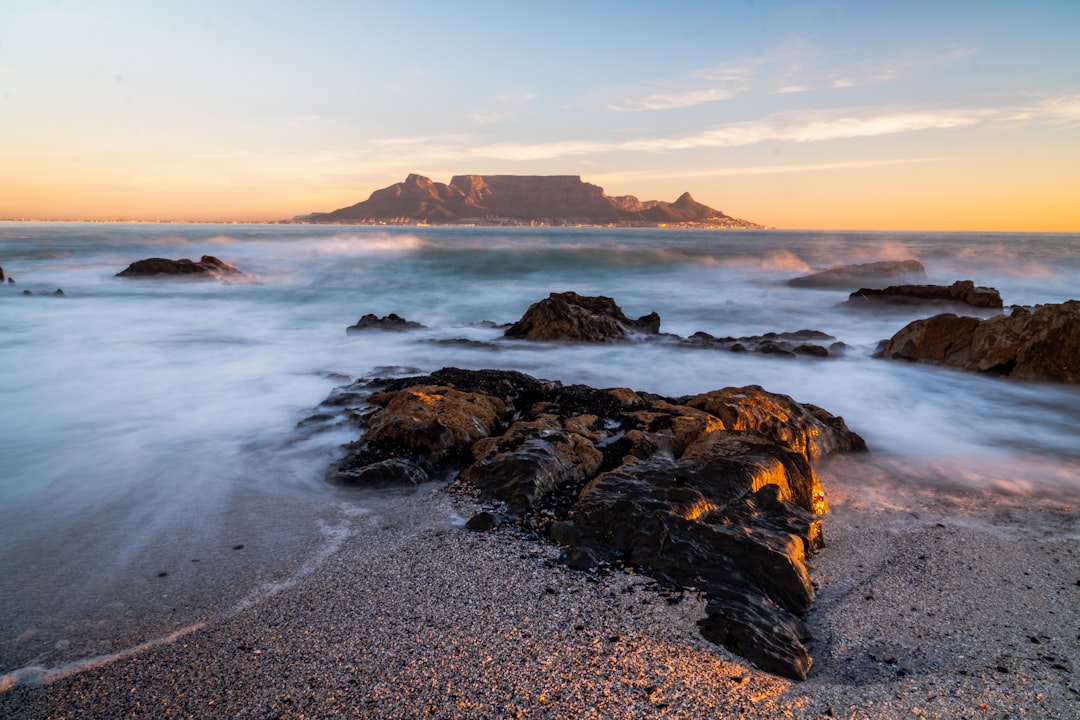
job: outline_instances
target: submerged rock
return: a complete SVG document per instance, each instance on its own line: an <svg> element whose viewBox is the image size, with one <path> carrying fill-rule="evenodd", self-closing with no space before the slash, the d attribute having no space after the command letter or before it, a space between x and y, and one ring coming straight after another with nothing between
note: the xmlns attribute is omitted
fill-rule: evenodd
<svg viewBox="0 0 1080 720"><path fill-rule="evenodd" d="M118 277L191 276L207 276L212 277L228 275L237 276L245 275L240 270L212 256L205 255L197 262L187 259L174 260L163 258L149 258L131 263L127 268L116 275Z"/></svg>
<svg viewBox="0 0 1080 720"><path fill-rule="evenodd" d="M369 313L362 316L354 325L347 327L346 331L350 333L368 330L381 330L400 331L425 327L418 322L406 320L393 312L381 318L373 314Z"/></svg>
<svg viewBox="0 0 1080 720"><path fill-rule="evenodd" d="M425 376L381 381L363 421L366 431L329 473L334 482L385 481L395 473L412 483L413 469L452 482L451 486L506 503L521 528L566 546L567 563L575 567L621 563L638 567L664 583L705 591L710 598L701 632L770 671L802 680L811 663L804 642L810 635L802 620L815 597L804 559L823 544L818 514L827 512L826 498L812 467L828 453L865 450L863 440L826 411L753 386L717 390L693 396L669 398L624 389L604 389L544 382L513 371L447 369Z"/></svg>
<svg viewBox="0 0 1080 720"><path fill-rule="evenodd" d="M902 359L930 362L963 369L1000 375L1015 379L1038 380L1072 383L1080 383L1080 301L1071 300L1064 303L1014 308L1010 316L1001 315L986 319L943 314L909 323L889 340L881 354L888 359Z"/></svg>
<svg viewBox="0 0 1080 720"><path fill-rule="evenodd" d="M907 277L916 278L925 277L925 268L919 260L910 259L899 261L882 261L869 263L834 266L826 270L788 280L788 286L827 289L842 289L863 287L877 284L899 277Z"/></svg>
<svg viewBox="0 0 1080 720"><path fill-rule="evenodd" d="M851 294L846 304L850 306L863 306L869 304L882 304L905 305L944 303L965 304L977 308L1000 309L1004 306L999 292L993 288L975 285L972 280L961 280L948 286L938 285L905 285L889 286L883 289L863 288Z"/></svg>
<svg viewBox="0 0 1080 720"><path fill-rule="evenodd" d="M771 332L756 336L730 337L716 337L701 331L695 333L681 342L688 346L721 349L736 352L755 352L792 357L799 355L813 357L827 357L831 354L829 348L817 343L835 341L835 337L819 331L809 330L802 330L793 332Z"/></svg>
<svg viewBox="0 0 1080 720"><path fill-rule="evenodd" d="M574 292L550 293L548 298L531 305L520 319L505 331L505 337L542 341L563 341L601 343L625 340L634 334L658 334L660 325L660 317L655 312L634 320L629 319L611 297L601 296L583 296Z"/></svg>

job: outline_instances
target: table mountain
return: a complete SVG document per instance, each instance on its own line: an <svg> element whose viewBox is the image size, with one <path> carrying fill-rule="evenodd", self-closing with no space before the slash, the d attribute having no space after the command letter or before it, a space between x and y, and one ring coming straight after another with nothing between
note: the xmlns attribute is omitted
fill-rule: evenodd
<svg viewBox="0 0 1080 720"><path fill-rule="evenodd" d="M417 174L410 174L404 181L373 192L368 200L330 212L301 216L297 220L322 223L356 223L379 222L409 224L424 222L434 224L511 224L540 223L551 224L686 225L739 228L760 228L757 224L729 216L694 200L687 192L674 202L642 201L632 196L608 197L600 186L581 181L580 176L457 175L447 185Z"/></svg>

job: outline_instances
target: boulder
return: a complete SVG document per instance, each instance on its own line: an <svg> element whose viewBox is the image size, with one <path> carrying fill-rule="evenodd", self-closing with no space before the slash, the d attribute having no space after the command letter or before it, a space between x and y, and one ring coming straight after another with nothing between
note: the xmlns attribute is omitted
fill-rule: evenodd
<svg viewBox="0 0 1080 720"><path fill-rule="evenodd" d="M0 282L3 282L5 278L5 276L2 267L0 267Z"/></svg>
<svg viewBox="0 0 1080 720"><path fill-rule="evenodd" d="M962 304L985 309L1000 309L1004 306L999 292L993 288L975 285L972 280L961 280L948 286L938 285L903 285L889 286L883 289L863 288L851 294L846 304L850 306L860 306L884 304L899 305L942 304Z"/></svg>
<svg viewBox="0 0 1080 720"><path fill-rule="evenodd" d="M520 529L564 545L567 565L580 568L621 564L635 566L666 584L704 591L710 600L701 632L773 672L802 680L811 664L804 642L810 634L803 620L815 597L805 558L823 545L820 518L828 508L813 465L829 453L865 450L865 444L839 417L755 386L722 389L693 396L669 398L622 388L604 389L544 382L518 373L447 368L427 376L379 381L382 390L367 398L368 410L357 410L367 429L330 471L334 482L384 482L396 474L410 484L417 469L425 477L453 477L452 488L504 503ZM475 523L482 528L491 524L488 517Z"/></svg>
<svg viewBox="0 0 1080 720"><path fill-rule="evenodd" d="M1031 308L1015 307L1011 314L982 319L945 314L914 321L903 328L888 341L880 355L887 359L902 359L930 362L963 369L994 374L1016 379L1076 383L1080 382L1080 301L1071 300L1064 303L1041 305Z"/></svg>
<svg viewBox="0 0 1080 720"><path fill-rule="evenodd" d="M899 261L883 261L859 264L838 265L822 271L788 280L788 286L827 289L851 289L881 284L891 279L902 277L920 278L925 276L925 268L919 260L910 259Z"/></svg>
<svg viewBox="0 0 1080 720"><path fill-rule="evenodd" d="M213 256L205 255L197 262L187 259L174 260L163 258L150 258L133 262L124 270L116 274L117 277L194 276L205 276L209 277L228 276L243 276L243 272Z"/></svg>
<svg viewBox="0 0 1080 720"><path fill-rule="evenodd" d="M359 332L367 330L382 330L399 331L423 328L422 324L404 319L393 312L381 318L371 313L364 315L353 325L346 328L347 333Z"/></svg>
<svg viewBox="0 0 1080 720"><path fill-rule="evenodd" d="M550 293L548 298L531 305L520 319L504 332L505 337L542 341L557 341L602 343L627 340L633 334L655 334L659 333L660 319L655 312L635 320L630 320L612 298L603 296L583 296L574 292Z"/></svg>

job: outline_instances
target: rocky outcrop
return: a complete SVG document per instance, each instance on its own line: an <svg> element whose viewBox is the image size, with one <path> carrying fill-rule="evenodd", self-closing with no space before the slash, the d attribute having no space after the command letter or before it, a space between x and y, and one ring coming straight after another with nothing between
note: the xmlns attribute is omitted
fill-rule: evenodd
<svg viewBox="0 0 1080 720"><path fill-rule="evenodd" d="M684 345L725 350L733 352L753 352L788 357L803 356L824 358L834 354L843 354L844 344L837 342L835 337L819 331L809 330L802 330L793 332L771 332L756 336L728 337L716 337L701 331L695 333L685 340ZM828 347L819 343L829 343Z"/></svg>
<svg viewBox="0 0 1080 720"><path fill-rule="evenodd" d="M874 287L893 279L901 277L918 278L925 277L925 268L918 260L911 259L900 261L882 261L869 263L834 266L826 270L788 280L788 286L827 289L855 289L863 287Z"/></svg>
<svg viewBox="0 0 1080 720"><path fill-rule="evenodd" d="M354 325L345 328L350 333L371 330L379 330L400 331L423 328L424 326L418 322L406 320L393 312L381 318L374 314L364 314Z"/></svg>
<svg viewBox="0 0 1080 720"><path fill-rule="evenodd" d="M1027 380L1041 380L1070 383L1080 382L1080 301L1071 300L1064 303L1014 308L1010 315L1001 315L986 319L944 314L912 322L893 336L883 348L882 356L889 359L903 359L936 363L952 367Z"/></svg>
<svg viewBox="0 0 1080 720"><path fill-rule="evenodd" d="M686 192L673 203L661 201L640 201L632 196L608 197L600 186L583 182L579 176L456 175L448 185L417 174L410 174L404 181L373 192L368 200L327 213L313 213L299 218L304 222L422 222L440 224L493 222L497 221L542 222L553 224L686 224L722 227L757 228L762 226L736 218L697 202Z"/></svg>
<svg viewBox="0 0 1080 720"><path fill-rule="evenodd" d="M191 276L217 277L222 276L244 276L242 272L236 268L212 256L205 255L197 262L187 259L174 260L163 258L149 258L131 263L127 268L116 275L118 277Z"/></svg>
<svg viewBox="0 0 1080 720"><path fill-rule="evenodd" d="M3 282L5 278L5 276L2 267L0 267L0 282Z"/></svg>
<svg viewBox="0 0 1080 720"><path fill-rule="evenodd" d="M883 289L863 288L851 294L846 304L850 306L862 306L883 304L900 305L935 304L962 304L985 309L1000 309L1004 306L999 292L993 288L975 285L972 280L961 280L948 286L938 285L905 285L889 286Z"/></svg>
<svg viewBox="0 0 1080 720"><path fill-rule="evenodd" d="M828 509L813 466L829 453L865 450L863 440L826 411L753 386L723 389L693 396L669 398L624 389L603 389L544 382L516 372L447 369L425 376L379 381L336 393L333 405L377 391L351 411L365 431L330 470L330 481L347 484L442 478L456 489L506 503L507 522L565 546L565 561L576 568L633 566L667 584L700 590L708 595L707 617L700 625L705 636L736 651L766 670L801 680L811 664L804 642L810 635L803 619L815 597L805 558L823 545L819 515ZM484 517L470 526L481 530L501 524L498 518Z"/></svg>
<svg viewBox="0 0 1080 720"><path fill-rule="evenodd" d="M822 358L843 352L844 346L833 337L818 331L806 330L739 337L716 337L704 332L698 332L687 338L671 334L660 334L661 317L655 312L634 320L629 319L613 299L605 296L583 296L573 292L556 293L530 306L521 319L504 331L504 337L537 341L602 343L626 341L631 339L680 344L688 348L718 349L734 352L754 352L785 357L805 356ZM827 348L822 342L830 342Z"/></svg>
<svg viewBox="0 0 1080 720"><path fill-rule="evenodd" d="M574 292L550 293L548 298L531 305L520 319L504 332L505 337L542 341L560 341L601 343L624 340L634 334L655 334L659 333L660 319L655 312L634 320L629 319L611 297L601 296L582 296Z"/></svg>

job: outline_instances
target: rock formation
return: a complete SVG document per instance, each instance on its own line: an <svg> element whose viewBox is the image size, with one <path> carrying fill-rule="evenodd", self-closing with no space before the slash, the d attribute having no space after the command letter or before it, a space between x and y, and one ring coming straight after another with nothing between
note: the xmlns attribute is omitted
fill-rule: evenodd
<svg viewBox="0 0 1080 720"><path fill-rule="evenodd" d="M531 305L522 317L504 332L505 337L542 341L601 342L625 340L632 334L655 334L659 333L660 319L655 312L634 320L628 319L611 297L599 296L583 296L574 292L550 293L548 298Z"/></svg>
<svg viewBox="0 0 1080 720"><path fill-rule="evenodd" d="M188 259L173 260L162 258L150 258L133 262L124 270L116 274L117 277L190 276L205 276L209 277L226 276L243 276L243 272L213 256L203 255L198 263Z"/></svg>
<svg viewBox="0 0 1080 720"><path fill-rule="evenodd" d="M3 282L5 278L5 276L2 267L0 267L0 282Z"/></svg>
<svg viewBox="0 0 1080 720"><path fill-rule="evenodd" d="M487 223L499 221L528 222L543 222L551 224L618 224L635 225L688 224L720 227L759 228L756 224L735 218L697 202L686 192L673 203L658 201L640 201L632 196L608 197L599 186L584 182L576 176L458 175L448 185L411 173L404 181L373 192L368 200L327 213L312 213L299 219L308 222L386 222L450 224L461 223Z"/></svg>
<svg viewBox="0 0 1080 720"><path fill-rule="evenodd" d="M999 292L995 288L976 286L972 280L955 281L951 286L935 285L905 285L889 286L883 289L863 288L851 294L846 304L850 306L860 306L872 304L912 305L919 304L941 304L945 303L964 304L977 308L992 309L1000 309L1004 306Z"/></svg>
<svg viewBox="0 0 1080 720"><path fill-rule="evenodd" d="M401 331L405 330L423 328L424 326L418 322L406 320L393 312L381 318L371 313L363 315L354 325L345 328L348 333L370 330L380 330Z"/></svg>
<svg viewBox="0 0 1080 720"><path fill-rule="evenodd" d="M1015 307L1010 315L1001 315L986 319L943 314L910 323L891 338L882 351L882 356L889 359L904 359L937 363L953 367L1027 380L1042 380L1071 383L1080 383L1080 301L1071 300L1060 304L1039 305L1032 308Z"/></svg>
<svg viewBox="0 0 1080 720"><path fill-rule="evenodd" d="M901 261L883 261L859 264L834 266L826 270L788 280L788 285L795 287L830 289L856 289L862 287L874 286L898 277L925 278L925 267L918 260L910 259Z"/></svg>
<svg viewBox="0 0 1080 720"><path fill-rule="evenodd" d="M829 453L865 450L864 441L828 412L755 387L727 388L689 397L669 398L623 389L602 390L578 385L564 386L508 371L470 371L447 368L426 376L360 383L334 395L328 406L342 408L342 398L353 398L357 405L349 411L366 431L328 472L331 482L347 484L445 479L456 489L504 502L510 523L565 546L565 561L573 567L635 567L670 585L700 590L708 595L708 617L700 623L703 635L743 655L765 670L802 680L811 662L803 643L810 634L803 620L815 596L804 558L823 545L819 518L828 506L812 465ZM477 530L493 527L498 521L486 516L471 523Z"/></svg>

